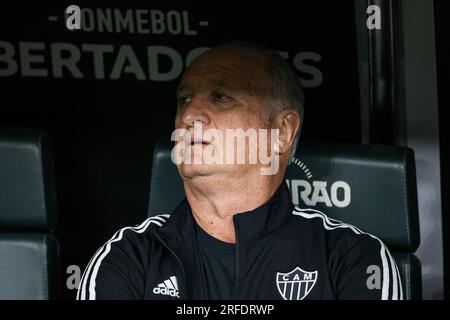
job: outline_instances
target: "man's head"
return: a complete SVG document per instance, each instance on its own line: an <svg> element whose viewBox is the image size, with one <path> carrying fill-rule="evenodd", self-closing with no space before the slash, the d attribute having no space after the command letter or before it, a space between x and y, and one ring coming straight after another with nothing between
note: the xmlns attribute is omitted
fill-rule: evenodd
<svg viewBox="0 0 450 320"><path fill-rule="evenodd" d="M214 129L226 135L227 130L240 130L245 131L264 129L268 131L267 152L277 153L279 157L280 169L277 176L282 178L292 152L295 148L303 116L303 93L294 70L276 51L250 44L230 43L212 49L195 59L183 75L177 93L178 108L175 124L177 129L194 130L194 124L201 124L203 130ZM260 168L264 166L259 162L255 164L229 164L179 164L180 175L185 179L204 178L214 177L219 181L228 181L232 178L247 178L260 174ZM189 148L200 150L211 147L219 147L213 139L207 139L202 143L190 145ZM255 148L246 143L245 155L261 152L261 144ZM270 131L275 129L279 131L279 140L271 139Z"/></svg>

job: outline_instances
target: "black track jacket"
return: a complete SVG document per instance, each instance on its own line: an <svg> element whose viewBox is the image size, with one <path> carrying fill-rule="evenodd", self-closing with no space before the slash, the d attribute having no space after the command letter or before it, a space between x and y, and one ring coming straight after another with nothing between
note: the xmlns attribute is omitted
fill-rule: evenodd
<svg viewBox="0 0 450 320"><path fill-rule="evenodd" d="M283 183L268 202L252 211L235 214L234 221L236 236L235 259L235 285L232 299L281 299L290 300L313 299L403 299L401 281L396 264L385 245L376 237L366 233L351 225L329 218L318 210L295 208L291 202L287 186ZM122 228L95 253L88 265L80 282L77 299L205 299L205 283L199 268L194 220L186 198L172 214L151 217L138 226Z"/></svg>

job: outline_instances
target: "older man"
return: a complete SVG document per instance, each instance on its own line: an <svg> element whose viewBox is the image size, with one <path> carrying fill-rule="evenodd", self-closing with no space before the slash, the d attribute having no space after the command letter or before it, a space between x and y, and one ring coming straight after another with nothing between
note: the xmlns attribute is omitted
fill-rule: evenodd
<svg viewBox="0 0 450 320"><path fill-rule="evenodd" d="M303 117L303 96L295 72L275 51L249 44L231 43L210 50L196 59L185 72L177 91L178 108L175 123L176 128L185 132L176 136L179 154L177 164L180 175L183 180L186 198L173 213L149 218L140 225L121 229L94 255L84 274L79 288L78 299L282 299L289 300L312 299L402 299L402 289L397 267L388 250L379 239L352 226L329 218L316 210L293 208L283 177L298 137ZM243 150L237 143L225 144L230 137L238 138L239 134L227 135L230 130L243 134L256 132L256 143L249 143L253 135L245 134ZM269 153L268 160L279 163L267 174L267 161L249 161L252 155L260 155ZM196 134L197 128L214 131L210 136ZM242 152L247 156L243 162L236 161ZM205 161L208 154L216 161Z"/></svg>

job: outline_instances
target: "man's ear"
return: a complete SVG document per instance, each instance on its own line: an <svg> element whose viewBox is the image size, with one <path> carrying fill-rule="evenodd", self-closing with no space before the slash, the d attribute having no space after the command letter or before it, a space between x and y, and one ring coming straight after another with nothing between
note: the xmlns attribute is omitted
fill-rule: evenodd
<svg viewBox="0 0 450 320"><path fill-rule="evenodd" d="M301 117L299 111L295 109L291 108L287 108L282 110L278 112L274 119L273 125L275 129L279 129L279 144L278 146L279 154L283 154L290 151L295 139L297 133L300 128L301 122Z"/></svg>

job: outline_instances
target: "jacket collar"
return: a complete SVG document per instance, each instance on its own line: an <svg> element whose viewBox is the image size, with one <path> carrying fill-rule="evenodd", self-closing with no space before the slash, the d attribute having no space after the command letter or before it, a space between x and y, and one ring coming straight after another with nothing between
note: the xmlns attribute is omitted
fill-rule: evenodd
<svg viewBox="0 0 450 320"><path fill-rule="evenodd" d="M256 209L237 214L233 217L236 233L237 242L242 243L258 240L268 235L286 223L286 222L291 216L294 207L290 198L289 190L286 183L282 182L278 189L268 201Z"/></svg>
<svg viewBox="0 0 450 320"><path fill-rule="evenodd" d="M272 197L265 203L256 209L236 214L233 218L236 232L236 238L238 243L243 243L260 239L282 226L290 217L294 207L290 198L289 189L285 183L282 183ZM195 234L195 222L191 212L189 204L186 198L184 198L168 220L157 232L171 248L177 250L184 244L188 242L189 237Z"/></svg>

